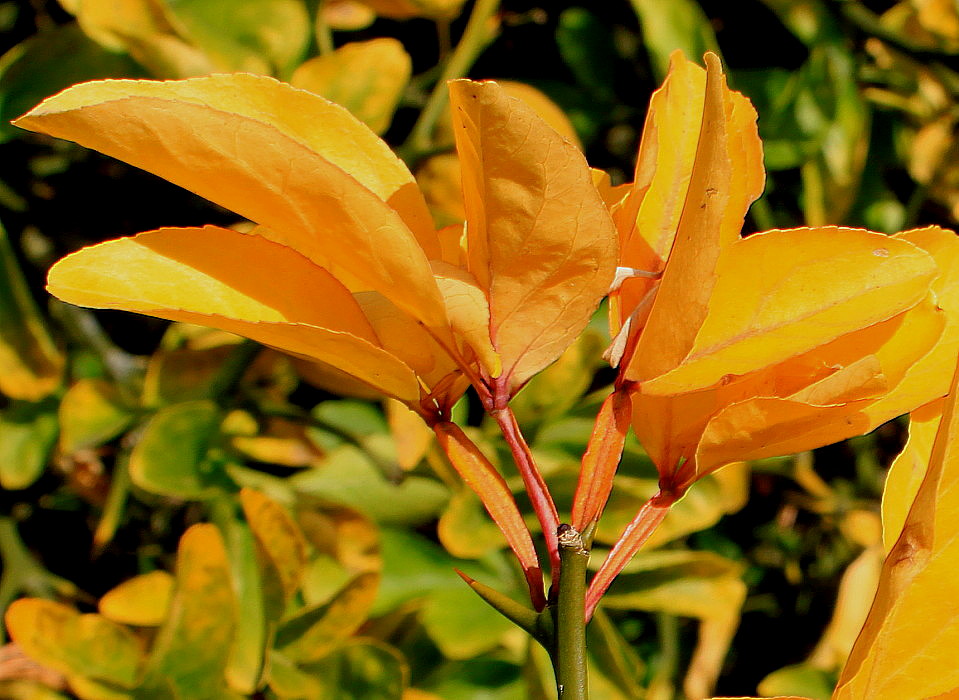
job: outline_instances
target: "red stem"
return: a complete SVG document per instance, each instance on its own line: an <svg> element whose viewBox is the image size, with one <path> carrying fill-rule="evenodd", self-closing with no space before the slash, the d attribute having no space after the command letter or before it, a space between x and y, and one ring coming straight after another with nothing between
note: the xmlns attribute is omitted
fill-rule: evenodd
<svg viewBox="0 0 959 700"><path fill-rule="evenodd" d="M674 492L661 490L648 500L641 508L631 523L627 526L592 580L586 595L586 622L590 620L599 601L612 582L660 524L679 495Z"/></svg>
<svg viewBox="0 0 959 700"><path fill-rule="evenodd" d="M550 558L552 582L557 582L560 565L557 532L559 524L558 512L541 474L536 466L529 448L521 432L511 409L508 407L491 410L490 414L495 419L512 453L515 462L524 482L525 488L541 526L546 542Z"/></svg>

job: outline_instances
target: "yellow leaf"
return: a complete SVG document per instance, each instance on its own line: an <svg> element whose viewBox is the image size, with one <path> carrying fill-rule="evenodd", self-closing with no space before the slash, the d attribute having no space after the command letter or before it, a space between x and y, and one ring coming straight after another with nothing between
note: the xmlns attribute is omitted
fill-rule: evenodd
<svg viewBox="0 0 959 700"><path fill-rule="evenodd" d="M928 468L898 538L885 559L873 605L840 678L834 698L931 697L955 692L959 687L959 669L951 660L959 643L959 584L954 574L959 556L959 442L959 416L956 372L933 446Z"/></svg>
<svg viewBox="0 0 959 700"><path fill-rule="evenodd" d="M386 415L396 449L398 465L405 470L410 470L416 467L425 456L430 446L433 442L433 434L421 417L400 402L387 398L386 409Z"/></svg>
<svg viewBox="0 0 959 700"><path fill-rule="evenodd" d="M443 326L442 307L426 259L438 256L438 246L427 209L410 173L388 147L344 109L320 97L262 76L236 74L163 82L139 81L104 81L81 84L47 100L16 122L18 126L74 141L157 174L264 226L258 233L293 248L350 285L380 290L429 326Z"/></svg>
<svg viewBox="0 0 959 700"><path fill-rule="evenodd" d="M293 363L298 375L309 384L335 394L372 400L380 397L380 392L328 363L312 362L294 358Z"/></svg>
<svg viewBox="0 0 959 700"><path fill-rule="evenodd" d="M425 17L433 19L452 19L460 13L464 0L361 0L365 4L374 10L377 15L398 19L407 19L415 17Z"/></svg>
<svg viewBox="0 0 959 700"><path fill-rule="evenodd" d="M945 325L940 339L930 352L912 365L894 391L864 409L873 423L877 425L909 411L934 399L945 395L959 352L959 238L953 232L935 226L901 233L894 236L908 241L928 252L934 258L939 270L939 275L932 284L936 304L945 313Z"/></svg>
<svg viewBox="0 0 959 700"><path fill-rule="evenodd" d="M107 592L99 601L99 610L103 616L113 621L130 625L147 626L159 626L166 616L171 601L174 583L173 576L161 569L134 577Z"/></svg>
<svg viewBox="0 0 959 700"><path fill-rule="evenodd" d="M397 39L382 37L367 41L348 43L330 54L315 57L300 65L289 80L293 86L313 92L347 108L355 116L379 134L386 131L409 80L412 68L411 59Z"/></svg>
<svg viewBox="0 0 959 700"><path fill-rule="evenodd" d="M809 658L808 663L818 668L833 672L844 664L866 619L872 599L877 588L882 562L882 550L875 542L860 554L846 569L840 581L835 609L825 632Z"/></svg>
<svg viewBox="0 0 959 700"><path fill-rule="evenodd" d="M285 599L287 603L298 590L307 562L307 546L304 536L293 520L281 506L256 490L244 487L239 495L245 516L261 549L265 554L277 576L282 587Z"/></svg>
<svg viewBox="0 0 959 700"><path fill-rule="evenodd" d="M582 145L573 124L562 109L545 94L529 84L510 80L498 80L497 83L507 94L524 102L542 119L559 134L576 146L581 149Z"/></svg>
<svg viewBox="0 0 959 700"><path fill-rule="evenodd" d="M304 505L298 509L297 519L305 535L316 551L336 559L349 572L355 574L380 571L382 567L379 543L379 532L375 524L359 512L344 506L326 505L321 508Z"/></svg>
<svg viewBox="0 0 959 700"><path fill-rule="evenodd" d="M416 177L436 222L439 227L463 222L466 217L463 200L460 160L456 153L440 153L426 159L417 168ZM561 108L540 91L527 84L500 79L497 83L508 95L521 100L534 110L536 114L558 133L576 146L581 148L581 143L572 124ZM437 148L452 148L455 139L450 110L446 109L438 120L432 137ZM444 260L455 262L444 256Z"/></svg>
<svg viewBox="0 0 959 700"><path fill-rule="evenodd" d="M708 302L708 311L689 351L677 368L644 383L643 391L654 395L693 391L719 382L726 375L742 375L798 355L856 330L882 322L916 305L926 294L937 273L935 262L924 250L886 236L861 230L830 227L766 232L738 240L723 253L716 268L716 282Z"/></svg>
<svg viewBox="0 0 959 700"><path fill-rule="evenodd" d="M376 292L365 292L354 295L375 331L384 350L405 363L414 373L436 399L451 406L468 384L468 379L461 378L457 365L445 348L413 318L397 309L390 299ZM343 359L337 359L337 366L346 369ZM394 394L400 401L405 398Z"/></svg>
<svg viewBox="0 0 959 700"><path fill-rule="evenodd" d="M201 229L162 229L89 247L60 261L49 272L48 289L63 300L80 305L136 311L174 320L198 323L241 334L300 357L337 363L339 367L381 391L405 400L417 399L420 391L410 368L380 349L378 337L353 297L335 278L294 251L260 237L208 226ZM258 260L258 264L250 267L249 260Z"/></svg>
<svg viewBox="0 0 959 700"><path fill-rule="evenodd" d="M65 361L44 324L41 316L18 265L5 230L0 227L0 392L10 398L37 401L50 394L60 385Z"/></svg>
<svg viewBox="0 0 959 700"><path fill-rule="evenodd" d="M671 249L686 198L697 151L698 135L702 127L706 72L674 52L671 61L670 70L663 84L651 97L635 167L634 179L621 203L613 213L621 238L621 258L626 264L650 271L660 271ZM643 294L632 289L632 298L626 301L627 305L633 306ZM623 296L629 296L630 285L624 285Z"/></svg>
<svg viewBox="0 0 959 700"><path fill-rule="evenodd" d="M277 631L276 648L294 661L307 662L319 660L328 653L338 644L353 634L366 619L376 596L379 582L379 573L363 573L353 579L328 603L310 608L306 608L284 621Z"/></svg>
<svg viewBox="0 0 959 700"><path fill-rule="evenodd" d="M890 466L887 474L882 496L882 537L884 549L887 555L900 536L910 508L925 475L931 454L934 440L939 428L943 402L939 400L914 411L909 416L909 430L906 444Z"/></svg>
<svg viewBox="0 0 959 700"><path fill-rule="evenodd" d="M375 19L375 13L370 7L359 0L327 0L323 5L317 19L318 27L321 14L325 25L338 30L356 30L368 27Z"/></svg>
<svg viewBox="0 0 959 700"><path fill-rule="evenodd" d="M615 229L591 181L591 173L579 151L542 122L528 106L505 93L497 84L456 81L450 87L457 146L463 170L464 203L467 217L468 269L488 296L490 311L490 337L503 362L503 379L513 391L541 369L557 358L581 331L610 285L615 261ZM519 144L523 149L523 158L514 157Z"/></svg>
<svg viewBox="0 0 959 700"><path fill-rule="evenodd" d="M892 236L836 227L770 231L743 238L738 233L749 205L760 194L764 180L755 113L746 97L727 89L718 58L707 53L705 72L676 54L672 58L669 76L651 100L632 187L622 200L600 181L619 233L623 282L609 300L614 341L608 352L631 396L632 426L661 474L661 487L679 495L696 479L728 463L809 449L859 434L943 395L959 349L959 239L936 226Z"/></svg>
<svg viewBox="0 0 959 700"><path fill-rule="evenodd" d="M164 3L159 0L77 0L70 10L76 17L80 26L86 34L105 47L115 51L126 50L126 37L163 33L175 33L168 11Z"/></svg>
<svg viewBox="0 0 959 700"><path fill-rule="evenodd" d="M79 0L72 9L82 30L91 38L110 50L127 52L156 77L167 78L182 78L210 73L215 70L214 64L201 50L182 38L179 34L176 21L166 4L160 0Z"/></svg>
<svg viewBox="0 0 959 700"><path fill-rule="evenodd" d="M12 637L26 654L43 665L64 674L73 681L78 681L94 691L101 681L106 686L113 686L114 693L123 688L131 689L135 686L142 655L140 644L131 631L98 614L82 614L63 604L41 599L21 599L11 604L5 615L5 622ZM84 700L92 700L99 696L82 692Z"/></svg>
<svg viewBox="0 0 959 700"><path fill-rule="evenodd" d="M235 618L237 613L229 563L223 540L215 526L208 524L198 524L189 528L181 538L177 554L177 566L174 590L169 613L157 634L144 673L144 689L173 688L177 695L191 694L197 697L219 696L225 689L224 674L236 625Z"/></svg>

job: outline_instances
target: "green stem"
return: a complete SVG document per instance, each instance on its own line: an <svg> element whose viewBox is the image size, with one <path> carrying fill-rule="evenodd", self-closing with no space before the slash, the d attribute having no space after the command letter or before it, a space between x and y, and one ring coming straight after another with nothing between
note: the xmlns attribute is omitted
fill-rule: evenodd
<svg viewBox="0 0 959 700"><path fill-rule="evenodd" d="M675 685L674 680L678 669L680 649L679 630L678 620L676 616L665 613L658 613L656 618L660 647L660 656L656 665L656 669L648 690L648 696L653 696L659 700L667 700L675 696Z"/></svg>
<svg viewBox="0 0 959 700"><path fill-rule="evenodd" d="M318 52L321 55L328 55L334 51L334 45L332 31L326 20L324 12L324 7L327 0L319 0L316 7L315 28L315 34Z"/></svg>
<svg viewBox="0 0 959 700"><path fill-rule="evenodd" d="M412 167L419 158L433 149L432 136L434 129L448 102L447 81L463 77L468 71L490 40L489 22L498 9L500 0L476 0L463 35L448 60L432 92L412 129L409 138L398 150L402 158Z"/></svg>
<svg viewBox="0 0 959 700"><path fill-rule="evenodd" d="M121 521L131 484L128 468L129 452L124 450L116 459L111 482L104 508L94 533L93 540L93 556L99 556L115 535Z"/></svg>
<svg viewBox="0 0 959 700"><path fill-rule="evenodd" d="M555 604L556 630L556 643L553 658L559 700L587 700L588 696L586 655L585 614L586 570L590 552L585 548L581 534L571 526L563 524L557 530L561 565L557 599Z"/></svg>
<svg viewBox="0 0 959 700"><path fill-rule="evenodd" d="M0 615L4 612L9 605L19 594L24 593L35 596L50 598L56 595L73 598L88 599L72 582L52 574L40 565L21 539L15 519L8 516L0 516L0 562L2 562L2 575L0 575ZM0 626L0 644L5 640L2 626Z"/></svg>
<svg viewBox="0 0 959 700"><path fill-rule="evenodd" d="M230 395L237 386L245 373L262 348L261 344L245 339L233 348L219 369L211 384L211 394L222 401Z"/></svg>
<svg viewBox="0 0 959 700"><path fill-rule="evenodd" d="M125 403L133 406L138 405L145 365L143 359L130 354L115 345L103 329L92 311L54 300L50 309L54 316L62 325L67 334L79 344L91 350L101 361L107 373L114 382Z"/></svg>

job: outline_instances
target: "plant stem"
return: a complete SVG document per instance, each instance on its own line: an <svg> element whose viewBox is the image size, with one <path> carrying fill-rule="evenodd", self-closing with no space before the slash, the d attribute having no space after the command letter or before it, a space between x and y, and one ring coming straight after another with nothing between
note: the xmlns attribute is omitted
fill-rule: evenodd
<svg viewBox="0 0 959 700"><path fill-rule="evenodd" d="M555 604L556 632L553 660L555 670L558 696L560 700L586 700L588 696L588 680L586 659L585 612L586 574L589 552L585 547L581 534L571 526L564 524L557 529L561 565L557 599Z"/></svg>
<svg viewBox="0 0 959 700"><path fill-rule="evenodd" d="M656 617L658 635L660 644L660 655L653 678L650 683L648 694L653 696L657 700L669 700L676 695L675 678L679 662L680 647L678 619L673 615L666 613L659 613Z"/></svg>
<svg viewBox="0 0 959 700"><path fill-rule="evenodd" d="M448 98L447 81L462 77L466 74L490 39L489 22L498 9L500 0L476 0L466 27L460 40L450 56L435 86L411 131L407 140L398 150L402 158L412 167L421 156L433 149L432 136L435 126L447 104Z"/></svg>
<svg viewBox="0 0 959 700"><path fill-rule="evenodd" d="M328 55L334 51L334 46L331 28L326 21L324 12L326 0L319 0L316 7L315 28L315 36L317 44L317 50L320 55Z"/></svg>
<svg viewBox="0 0 959 700"><path fill-rule="evenodd" d="M52 597L56 595L87 600L88 596L84 594L71 582L47 571L36 559L21 539L17 525L14 519L8 516L0 516L0 563L2 563L2 575L0 575L0 614L10 605L20 592L41 597ZM0 626L0 644L5 641L4 629Z"/></svg>
<svg viewBox="0 0 959 700"><path fill-rule="evenodd" d="M556 582L560 566L560 556L557 541L557 529L559 525L558 512L541 474L535 464L530 449L521 432L512 410L508 407L494 410L489 413L496 421L512 453L515 462L524 482L525 489L540 523L550 557L552 580Z"/></svg>
<svg viewBox="0 0 959 700"><path fill-rule="evenodd" d="M237 386L248 368L262 349L261 345L252 340L244 339L243 341L235 345L220 367L211 384L210 390L212 395L221 401L227 398Z"/></svg>
<svg viewBox="0 0 959 700"><path fill-rule="evenodd" d="M94 557L98 557L113 538L120 524L131 485L128 467L130 451L125 450L118 455L116 460L109 489L100 519L94 532L93 539L92 552Z"/></svg>

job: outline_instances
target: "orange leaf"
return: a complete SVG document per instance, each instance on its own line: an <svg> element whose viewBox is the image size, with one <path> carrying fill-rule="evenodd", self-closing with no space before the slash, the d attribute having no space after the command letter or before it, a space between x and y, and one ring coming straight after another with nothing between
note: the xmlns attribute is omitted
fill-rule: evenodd
<svg viewBox="0 0 959 700"><path fill-rule="evenodd" d="M419 387L411 369L381 349L379 339L354 298L335 278L297 253L257 236L214 227L158 230L89 247L60 261L49 271L48 290L67 302L100 308L112 308L145 313L168 319L196 323L234 332L303 358L335 363L341 369L384 392L406 401L419 399Z"/></svg>
<svg viewBox="0 0 959 700"><path fill-rule="evenodd" d="M502 370L502 362L490 339L490 317L489 306L484 292L476 284L475 279L466 271L441 261L432 261L431 264L437 284L445 301L447 317L453 330L463 339L476 354L480 364L489 376L495 378L499 376Z"/></svg>
<svg viewBox="0 0 959 700"><path fill-rule="evenodd" d="M342 108L322 98L262 76L234 74L165 82L137 81L102 81L77 85L47 100L16 122L18 126L75 141L159 175L264 226L258 233L295 249L353 287L378 289L429 326L444 326L443 310L424 252L438 258L439 248L425 204L408 170L371 131Z"/></svg>
<svg viewBox="0 0 959 700"><path fill-rule="evenodd" d="M604 401L597 416L593 430L583 457L572 509L572 527L581 533L598 520L607 501L613 485L613 479L622 455L626 434L629 428L631 409L628 392L617 390Z"/></svg>
<svg viewBox="0 0 959 700"><path fill-rule="evenodd" d="M454 81L450 86L456 141L462 167L468 243L468 269L489 297L491 339L503 362L503 375L513 393L530 377L558 357L583 328L610 285L615 263L615 233L611 220L591 180L590 172L581 153L544 123L528 105L507 95L497 84Z"/></svg>
<svg viewBox="0 0 959 700"><path fill-rule="evenodd" d="M689 177L689 187L677 225L675 237L657 296L634 356L643 359L626 367L626 379L643 381L676 368L693 346L695 337L706 316L710 295L717 278L715 269L722 249L737 241L748 206L762 191L761 161L755 158L761 151L755 125L755 111L744 97L727 89L718 56L706 53L705 99L695 158Z"/></svg>
<svg viewBox="0 0 959 700"><path fill-rule="evenodd" d="M479 497L487 511L503 533L523 568L528 582L532 601L537 610L541 610L545 604L542 585L542 573L529 531L517 507L510 490L502 476L455 423L441 422L433 426L439 444L454 467L466 483Z"/></svg>

